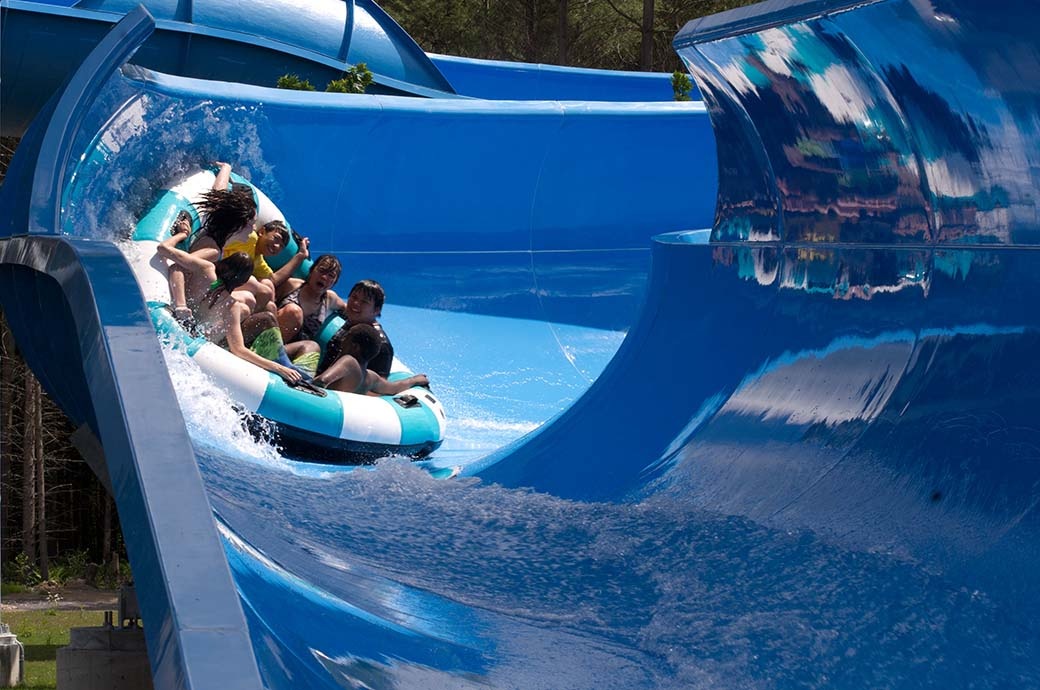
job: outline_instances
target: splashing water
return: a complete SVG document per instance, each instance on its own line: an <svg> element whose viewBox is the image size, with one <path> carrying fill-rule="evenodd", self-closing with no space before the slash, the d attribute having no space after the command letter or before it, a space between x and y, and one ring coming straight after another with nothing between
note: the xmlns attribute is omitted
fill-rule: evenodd
<svg viewBox="0 0 1040 690"><path fill-rule="evenodd" d="M273 467L288 467L275 444L271 440L271 433L253 435L245 428L245 419L228 393L212 381L183 350L163 344L163 355L190 435L197 449L225 449L236 456Z"/></svg>

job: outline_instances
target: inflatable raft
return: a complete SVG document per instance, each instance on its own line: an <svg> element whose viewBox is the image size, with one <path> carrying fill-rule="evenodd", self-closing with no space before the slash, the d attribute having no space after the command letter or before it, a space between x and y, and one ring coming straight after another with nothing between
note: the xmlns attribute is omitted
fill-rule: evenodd
<svg viewBox="0 0 1040 690"><path fill-rule="evenodd" d="M171 312L167 262L155 254L158 243L167 237L180 210L191 214L194 234L201 226L200 214L193 203L214 184L215 173L203 170L163 193L136 226L128 259L142 290L159 336L186 351L217 386L224 388L241 408L271 423L281 446L291 453L327 462L367 462L386 455L404 455L422 459L442 443L446 418L442 405L427 388L415 387L394 396L373 396L327 391L324 397L303 389L290 387L279 376L253 365L208 340L190 335L174 318ZM286 220L267 196L238 175L232 175L232 183L249 185L257 202L257 225L275 220ZM320 337L322 349L343 323L342 317L334 313L324 324ZM274 270L286 263L296 252L295 237L280 255L267 260ZM412 375L395 357L389 378L394 380ZM308 259L298 272L304 277L311 263Z"/></svg>

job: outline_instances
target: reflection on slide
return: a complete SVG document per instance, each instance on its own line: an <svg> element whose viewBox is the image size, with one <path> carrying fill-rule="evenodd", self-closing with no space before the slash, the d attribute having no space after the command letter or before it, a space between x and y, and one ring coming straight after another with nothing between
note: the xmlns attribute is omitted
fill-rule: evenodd
<svg viewBox="0 0 1040 690"><path fill-rule="evenodd" d="M130 12L27 131L0 195L6 237L0 241L0 297L23 351L55 400L103 444L141 597L157 688L659 688L1004 686L1037 684L1040 450L1036 235L1038 52L1029 3L1013 1L999 18L979 1L790 2L734 11L688 24L675 43L698 83L705 104L517 101L289 93L120 66L153 33L146 13ZM227 160L267 192L317 250L338 254L349 278L378 277L389 293L383 321L401 358L430 377L453 419L444 446L425 464L392 458L363 470L307 463L243 433L223 394L204 392L188 357L159 347L120 251L136 217L161 190L213 159ZM464 467L454 480L437 480L429 467Z"/></svg>

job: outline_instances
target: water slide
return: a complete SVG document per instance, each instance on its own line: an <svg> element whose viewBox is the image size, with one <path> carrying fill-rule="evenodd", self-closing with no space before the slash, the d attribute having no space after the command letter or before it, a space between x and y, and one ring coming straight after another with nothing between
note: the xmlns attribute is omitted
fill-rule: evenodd
<svg viewBox="0 0 1040 690"><path fill-rule="evenodd" d="M156 687L329 688L1026 687L1038 684L1037 571L1040 480L1035 307L1040 54L1028 2L1009 2L998 17L976 1L770 2L690 23L675 46L697 80L704 104L503 101L442 96L299 94L162 73L130 56L160 28L145 11L132 11L101 41L27 131L1 191L0 296L21 347L43 384L76 423L114 489L142 604ZM323 250L384 281L391 300L383 319L400 355L430 376L452 413L453 431L430 463L463 467L458 479L438 481L422 466L390 459L369 470L345 471L286 456L238 431L224 399L200 388L188 362L159 347L122 255L123 238L159 190L217 157L232 160ZM476 64L487 80L508 79L508 71Z"/></svg>

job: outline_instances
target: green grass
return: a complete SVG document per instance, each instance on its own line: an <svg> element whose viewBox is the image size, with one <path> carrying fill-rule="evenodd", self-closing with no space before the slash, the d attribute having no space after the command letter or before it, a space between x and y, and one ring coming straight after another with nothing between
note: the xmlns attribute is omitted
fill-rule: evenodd
<svg viewBox="0 0 1040 690"><path fill-rule="evenodd" d="M69 643L69 628L102 626L105 612L101 611L43 609L27 611L4 611L2 621L8 624L24 647L25 655L25 685L21 687L31 690L56 690L56 651Z"/></svg>

